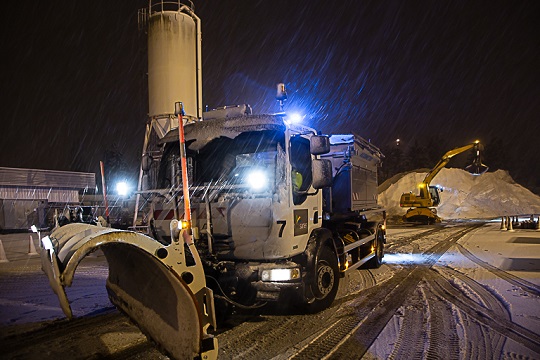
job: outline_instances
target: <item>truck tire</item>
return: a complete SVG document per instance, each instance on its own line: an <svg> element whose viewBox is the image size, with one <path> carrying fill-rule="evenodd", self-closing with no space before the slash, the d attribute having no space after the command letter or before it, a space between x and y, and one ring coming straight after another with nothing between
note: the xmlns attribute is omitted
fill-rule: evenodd
<svg viewBox="0 0 540 360"><path fill-rule="evenodd" d="M306 309L308 313L314 313L323 310L331 305L334 300L337 293L340 278L337 255L327 246L322 246L319 253L312 282L310 285L312 292L315 297L313 301L306 304Z"/></svg>
<svg viewBox="0 0 540 360"><path fill-rule="evenodd" d="M369 268L379 268L382 264L383 259L384 255L384 236L382 231L377 229L377 233L376 238L374 243L375 247L375 257L369 260L367 264L368 269Z"/></svg>

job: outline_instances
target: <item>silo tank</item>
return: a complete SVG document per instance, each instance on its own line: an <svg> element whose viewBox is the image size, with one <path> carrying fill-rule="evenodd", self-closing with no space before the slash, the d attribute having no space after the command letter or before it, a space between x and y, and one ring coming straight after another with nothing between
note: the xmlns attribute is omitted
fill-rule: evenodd
<svg viewBox="0 0 540 360"><path fill-rule="evenodd" d="M148 21L148 68L149 102L149 117L158 117L174 113L174 104L178 101L183 102L187 117L198 118L197 89L197 61L196 44L197 38L195 21L188 15L175 11L163 11L150 14Z"/></svg>

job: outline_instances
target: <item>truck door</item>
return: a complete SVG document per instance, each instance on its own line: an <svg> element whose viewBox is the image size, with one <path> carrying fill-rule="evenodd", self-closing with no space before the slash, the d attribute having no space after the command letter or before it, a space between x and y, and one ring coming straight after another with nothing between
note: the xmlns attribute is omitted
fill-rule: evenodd
<svg viewBox="0 0 540 360"><path fill-rule="evenodd" d="M310 152L310 144L309 140L299 135L290 137L289 148L289 159L291 166L291 179L290 190L292 202L292 227L288 228L293 249L305 249L310 235L313 229L320 227L319 217L322 203L322 199L321 192L316 192L312 187L312 156ZM296 172L300 175L296 178ZM292 183L297 180L297 184Z"/></svg>
<svg viewBox="0 0 540 360"><path fill-rule="evenodd" d="M312 181L312 166L309 140L299 136L292 136L290 144L291 179L292 181L293 201L294 205L301 205L306 199L308 195L304 194L310 188Z"/></svg>

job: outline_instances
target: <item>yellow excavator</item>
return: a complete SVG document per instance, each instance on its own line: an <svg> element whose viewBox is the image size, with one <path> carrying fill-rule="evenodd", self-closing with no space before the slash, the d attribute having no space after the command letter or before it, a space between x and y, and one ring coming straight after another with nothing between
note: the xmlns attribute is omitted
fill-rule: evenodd
<svg viewBox="0 0 540 360"><path fill-rule="evenodd" d="M473 148L475 152L475 157L472 164L465 168L473 175L480 175L486 172L489 168L485 165L481 163L480 152L484 149L477 139L475 142L461 147L456 148L445 153L436 165L427 174L422 183L419 184L419 196L411 192L401 194L400 207L409 208L403 217L403 221L410 222L418 222L426 224L441 223L441 219L437 214L435 207L439 205L440 201L439 191L442 190L436 186L430 186L431 182L441 169L445 167L451 158Z"/></svg>

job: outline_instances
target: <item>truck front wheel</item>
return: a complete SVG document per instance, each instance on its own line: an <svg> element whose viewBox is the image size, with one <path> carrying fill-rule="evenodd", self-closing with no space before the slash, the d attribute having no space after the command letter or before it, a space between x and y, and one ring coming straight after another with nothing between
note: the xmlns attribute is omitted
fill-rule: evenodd
<svg viewBox="0 0 540 360"><path fill-rule="evenodd" d="M315 268L315 272L311 282L309 285L314 296L314 299L306 304L306 310L311 313L317 312L329 307L332 303L337 293L339 282L339 270L337 257L331 249L326 246L323 246L320 251Z"/></svg>

